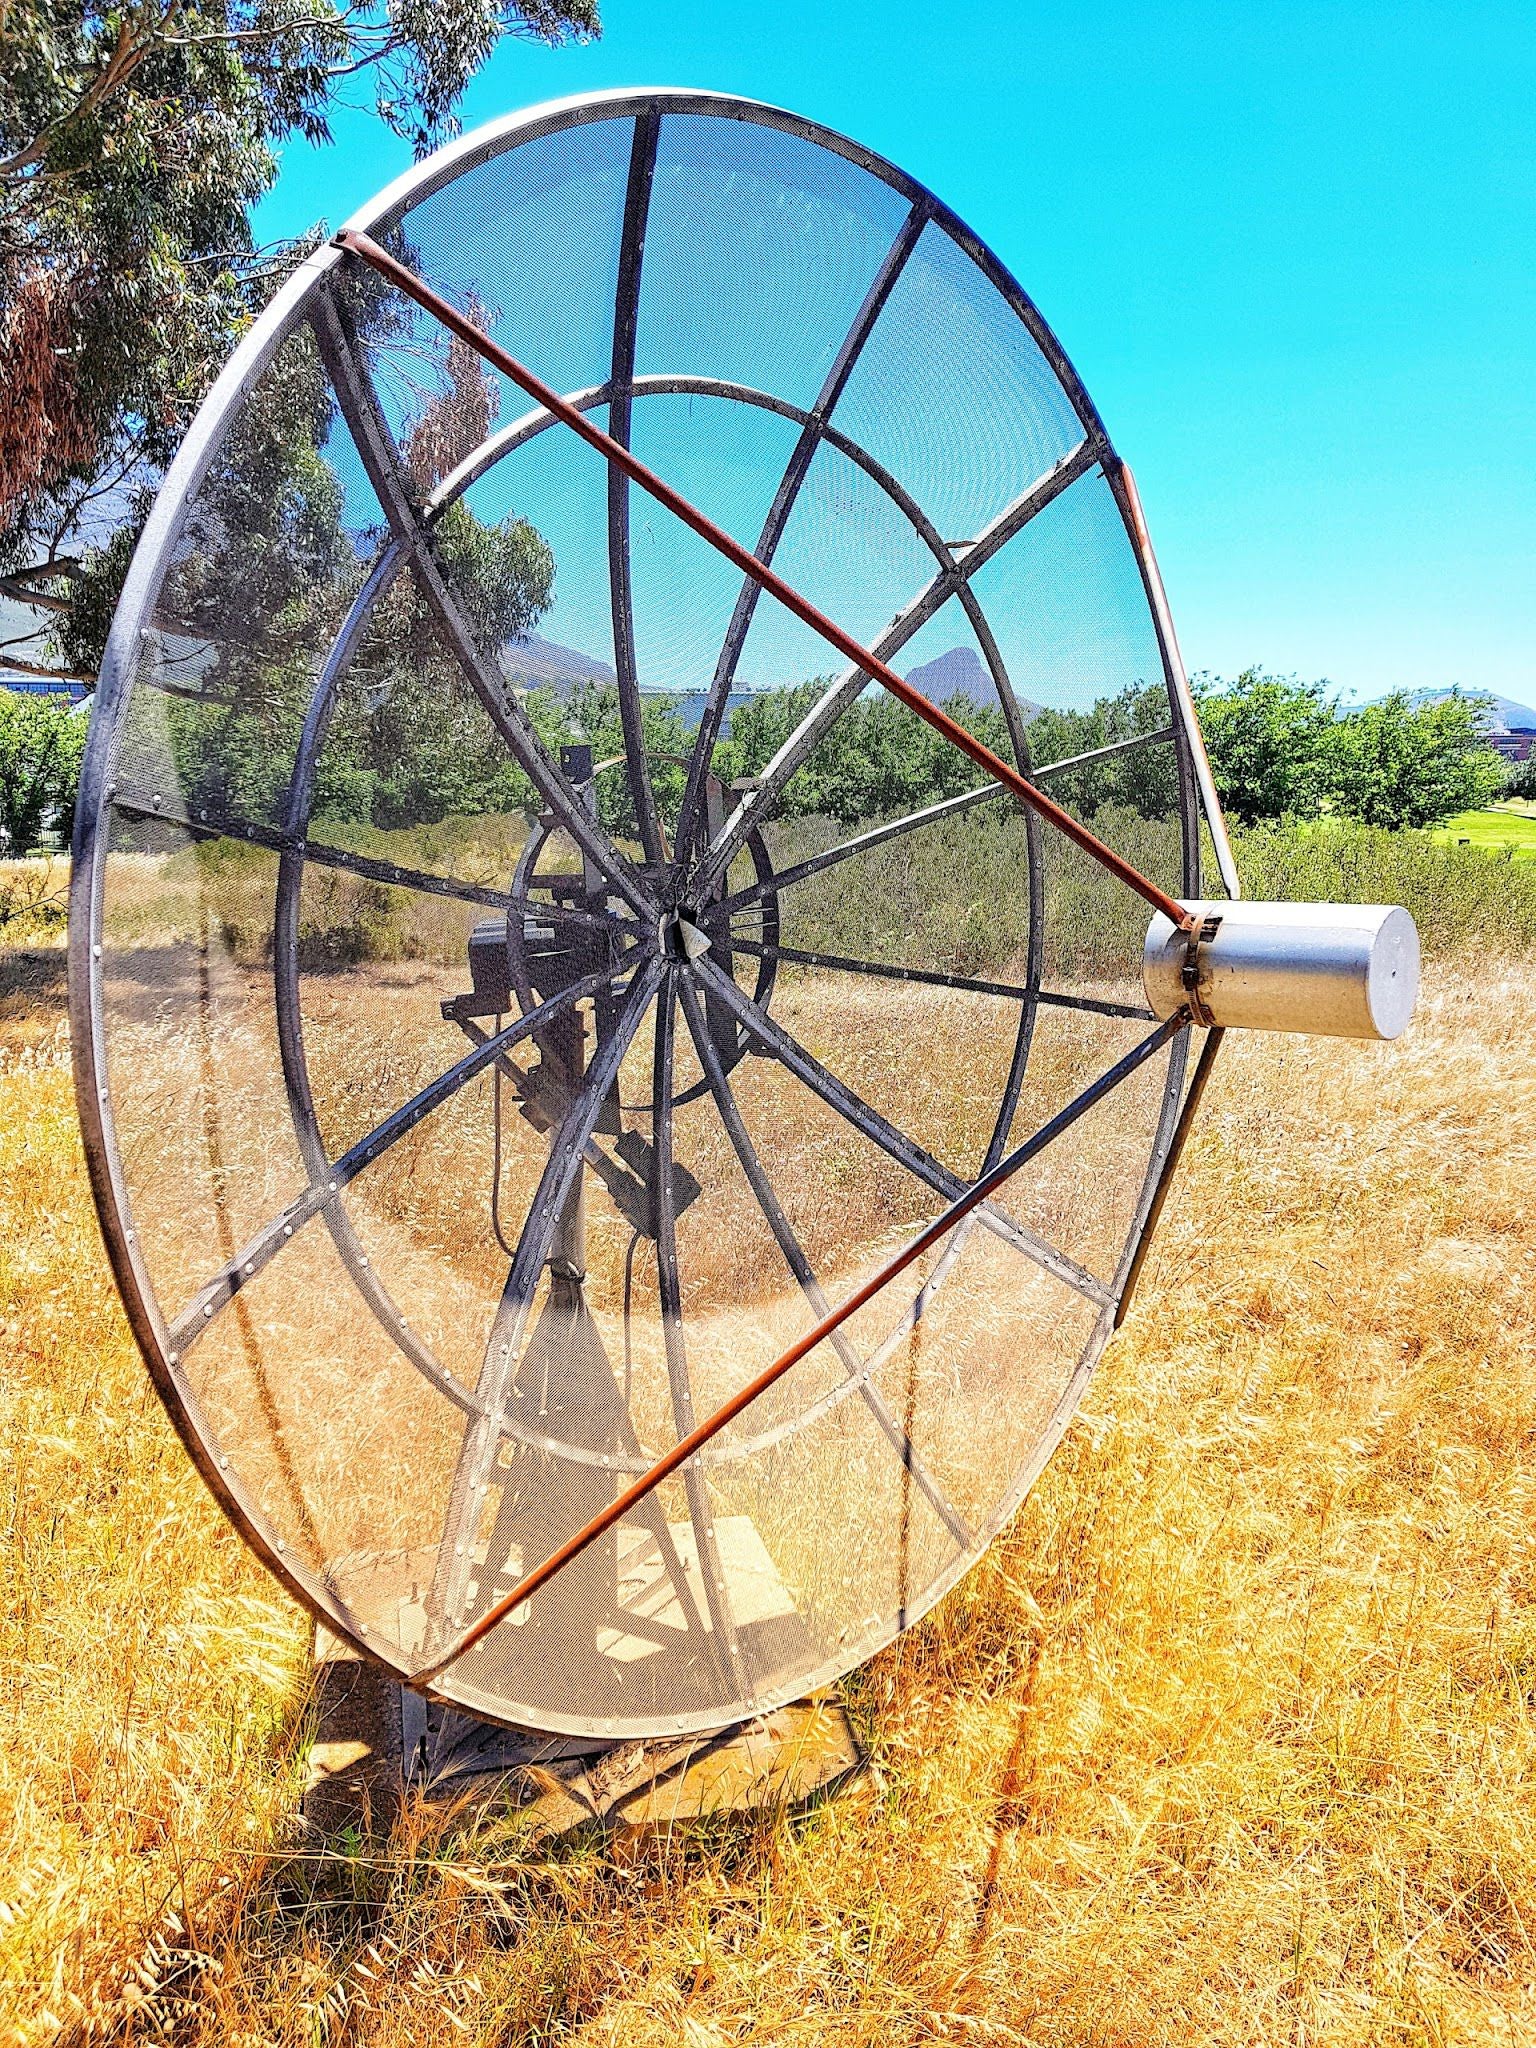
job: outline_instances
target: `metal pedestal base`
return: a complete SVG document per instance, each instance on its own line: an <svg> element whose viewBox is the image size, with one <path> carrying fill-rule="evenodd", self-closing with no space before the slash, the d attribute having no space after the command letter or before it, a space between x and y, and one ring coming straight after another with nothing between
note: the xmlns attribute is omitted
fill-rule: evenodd
<svg viewBox="0 0 1536 2048"><path fill-rule="evenodd" d="M403 1800L412 1796L461 1809L467 1818L509 1809L525 1813L535 1833L549 1838L594 1823L611 1832L656 1831L727 1815L797 1808L847 1782L865 1761L841 1705L835 1701L801 1702L713 1734L615 1744L518 1733L420 1699L322 1627L315 1641L317 1724L304 1803L305 1819L326 1835L347 1827L388 1828Z"/></svg>

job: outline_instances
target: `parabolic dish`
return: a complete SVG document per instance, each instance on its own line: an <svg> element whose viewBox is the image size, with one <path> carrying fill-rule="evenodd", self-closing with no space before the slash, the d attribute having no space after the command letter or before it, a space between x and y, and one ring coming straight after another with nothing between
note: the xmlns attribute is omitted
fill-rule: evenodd
<svg viewBox="0 0 1536 2048"><path fill-rule="evenodd" d="M246 1539L312 1611L407 1678L995 1163L1155 1031L1138 979L1146 904L917 724L778 604L354 256L330 246L303 265L241 345L166 480L121 600L93 724L78 831L71 966L80 1099L98 1205L136 1335L189 1451ZM1090 402L1038 312L992 254L920 185L853 143L780 111L707 94L646 91L561 103L485 128L409 173L355 222L933 699L947 702L1167 891L1199 897L1199 738L1127 480ZM633 1736L721 1726L836 1679L925 1612L982 1552L1049 1456L1108 1337L1177 1114L1189 1032L1183 1026L971 1217L435 1682L441 1696L500 1721L575 1735Z"/></svg>

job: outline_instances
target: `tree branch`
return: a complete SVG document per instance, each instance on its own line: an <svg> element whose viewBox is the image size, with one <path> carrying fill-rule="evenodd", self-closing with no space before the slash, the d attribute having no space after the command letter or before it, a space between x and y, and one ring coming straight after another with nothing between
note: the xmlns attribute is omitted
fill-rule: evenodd
<svg viewBox="0 0 1536 2048"><path fill-rule="evenodd" d="M94 687L99 680L96 674L43 666L0 652L0 672L10 671L41 679L78 683Z"/></svg>
<svg viewBox="0 0 1536 2048"><path fill-rule="evenodd" d="M264 27L160 39L160 48L194 48L218 45L236 45L252 42L269 42L309 30L328 30L352 37L369 31L356 31L349 26L346 14L301 17Z"/></svg>
<svg viewBox="0 0 1536 2048"><path fill-rule="evenodd" d="M51 138L70 123L97 106L130 77L157 40L153 30L139 43L133 41L131 20L125 19L120 27L116 44L102 71L78 97L73 105L47 123L23 149L0 161L0 178L8 177L43 159ZM172 5L164 19L169 20L178 9L179 0L172 0Z"/></svg>
<svg viewBox="0 0 1536 2048"><path fill-rule="evenodd" d="M71 609L70 601L53 593L32 588L23 580L28 571L20 575L0 576L0 595L40 610L63 613Z"/></svg>

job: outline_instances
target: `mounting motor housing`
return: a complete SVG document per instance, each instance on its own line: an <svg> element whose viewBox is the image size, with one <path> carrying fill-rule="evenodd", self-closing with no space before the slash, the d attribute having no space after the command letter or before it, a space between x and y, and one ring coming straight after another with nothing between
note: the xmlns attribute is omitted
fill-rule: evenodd
<svg viewBox="0 0 1536 2048"><path fill-rule="evenodd" d="M1179 929L1161 912L1153 917L1144 946L1143 981L1150 1007L1161 1020L1187 1005L1200 1025L1300 1032L1360 1039L1392 1040L1401 1035L1413 1013L1419 984L1420 946L1414 919L1399 906L1217 901L1185 902L1196 922L1192 935Z"/></svg>

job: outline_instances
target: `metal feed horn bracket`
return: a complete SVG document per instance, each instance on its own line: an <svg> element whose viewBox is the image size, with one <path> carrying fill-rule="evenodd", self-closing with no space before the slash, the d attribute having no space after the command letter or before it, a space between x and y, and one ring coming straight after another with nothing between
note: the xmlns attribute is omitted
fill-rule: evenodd
<svg viewBox="0 0 1536 2048"><path fill-rule="evenodd" d="M1188 901L1179 906L1193 922L1184 928L1158 912L1149 925L1143 957L1143 980L1149 1004L1158 1016L1167 1018L1186 1005L1198 1024L1386 1041L1397 1039L1411 1019L1419 986L1420 948L1416 927L1407 910L1392 906L1254 902Z"/></svg>

